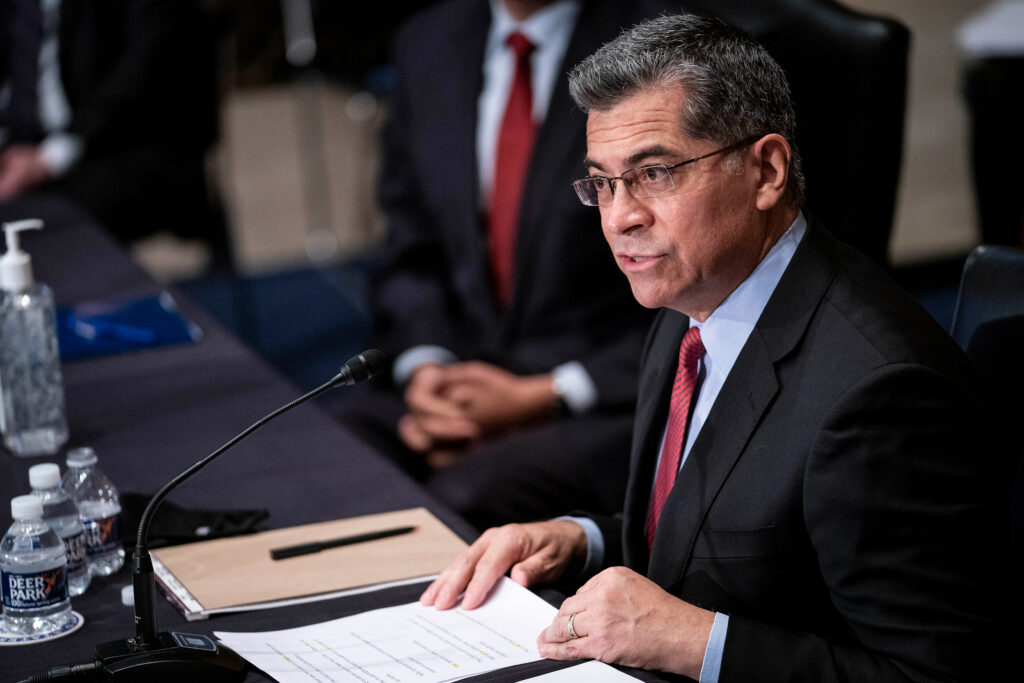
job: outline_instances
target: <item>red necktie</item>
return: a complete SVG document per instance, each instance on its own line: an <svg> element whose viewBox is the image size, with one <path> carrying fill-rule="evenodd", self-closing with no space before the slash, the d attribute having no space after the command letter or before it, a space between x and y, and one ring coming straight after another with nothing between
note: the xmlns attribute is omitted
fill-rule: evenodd
<svg viewBox="0 0 1024 683"><path fill-rule="evenodd" d="M668 424L650 506L647 527L647 539L649 548L653 545L654 537L662 510L678 473L691 406L696 384L698 362L706 353L701 338L699 328L690 326L684 337L680 346L677 370L671 396Z"/></svg>
<svg viewBox="0 0 1024 683"><path fill-rule="evenodd" d="M519 208L536 130L532 117L532 95L530 57L535 47L522 33L511 33L506 41L516 54L515 77L497 139L494 185L489 215L489 253L497 300L503 307L511 300L513 280L516 236Z"/></svg>

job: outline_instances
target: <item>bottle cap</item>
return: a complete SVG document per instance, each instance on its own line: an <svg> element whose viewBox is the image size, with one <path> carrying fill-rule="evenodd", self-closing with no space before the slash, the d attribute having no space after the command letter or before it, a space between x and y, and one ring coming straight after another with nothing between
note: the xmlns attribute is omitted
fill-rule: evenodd
<svg viewBox="0 0 1024 683"><path fill-rule="evenodd" d="M66 459L66 463L68 467L83 467L97 463L97 457L94 450L90 447L81 447L69 450Z"/></svg>
<svg viewBox="0 0 1024 683"><path fill-rule="evenodd" d="M60 473L59 466L54 463L46 463L33 466L29 468L29 478L30 486L34 489L46 489L53 488L59 485L60 481Z"/></svg>
<svg viewBox="0 0 1024 683"><path fill-rule="evenodd" d="M43 505L41 500L37 497L33 495L24 495L15 497L11 501L11 515L14 520L19 521L35 519L41 519L43 514Z"/></svg>
<svg viewBox="0 0 1024 683"><path fill-rule="evenodd" d="M19 231L30 229L42 229L43 221L39 219L27 219L4 223L3 228L6 234L7 251L0 259L0 287L7 291L14 292L23 291L31 287L34 283L31 260L30 255L20 249Z"/></svg>

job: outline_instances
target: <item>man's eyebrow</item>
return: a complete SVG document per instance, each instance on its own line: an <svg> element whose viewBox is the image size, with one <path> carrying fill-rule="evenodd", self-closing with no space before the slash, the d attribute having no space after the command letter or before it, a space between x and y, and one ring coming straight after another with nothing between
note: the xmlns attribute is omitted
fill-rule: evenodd
<svg viewBox="0 0 1024 683"><path fill-rule="evenodd" d="M635 167L648 160L655 159L673 158L677 156L677 152L672 151L665 147L660 145L657 145L638 151L627 158L627 163L631 168Z"/></svg>
<svg viewBox="0 0 1024 683"><path fill-rule="evenodd" d="M631 155L626 159L626 163L629 168L635 168L643 162L649 160L654 159L675 158L678 153L660 145L656 145L651 147L643 149ZM586 156L583 163L588 170L593 169L603 172L607 172L605 168L598 162Z"/></svg>

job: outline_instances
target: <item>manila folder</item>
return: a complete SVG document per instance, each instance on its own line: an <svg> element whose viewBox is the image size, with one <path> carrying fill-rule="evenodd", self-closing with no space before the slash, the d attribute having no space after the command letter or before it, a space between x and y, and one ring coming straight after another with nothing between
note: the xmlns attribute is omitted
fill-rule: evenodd
<svg viewBox="0 0 1024 683"><path fill-rule="evenodd" d="M410 509L268 531L246 536L206 541L154 550L152 554L206 611L330 592L437 574L467 545L425 508ZM274 561L270 555L271 549L388 529L415 525L416 530L407 534L334 548L302 556Z"/></svg>

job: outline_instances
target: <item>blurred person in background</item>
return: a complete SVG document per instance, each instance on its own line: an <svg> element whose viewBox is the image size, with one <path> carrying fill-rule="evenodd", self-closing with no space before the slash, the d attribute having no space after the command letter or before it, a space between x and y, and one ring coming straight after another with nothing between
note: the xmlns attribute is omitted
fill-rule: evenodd
<svg viewBox="0 0 1024 683"><path fill-rule="evenodd" d="M0 0L0 201L15 199L37 191L55 191L73 199L124 243L163 230L209 242L216 262L227 261L227 232L209 194L204 157L217 136L217 99L213 39L205 17L193 0Z"/></svg>
<svg viewBox="0 0 1024 683"><path fill-rule="evenodd" d="M392 384L361 400L345 421L423 480L428 489L478 526L556 515L587 501L611 512L620 506L625 478L638 355L651 316L633 300L603 242L598 217L564 191L578 174L585 151L583 114L570 101L565 74L568 68L628 26L658 12L653 3L620 3L607 0L447 0L420 14L404 27L396 39L396 84L384 137L379 193L389 235L371 284L375 342L394 359Z"/></svg>

